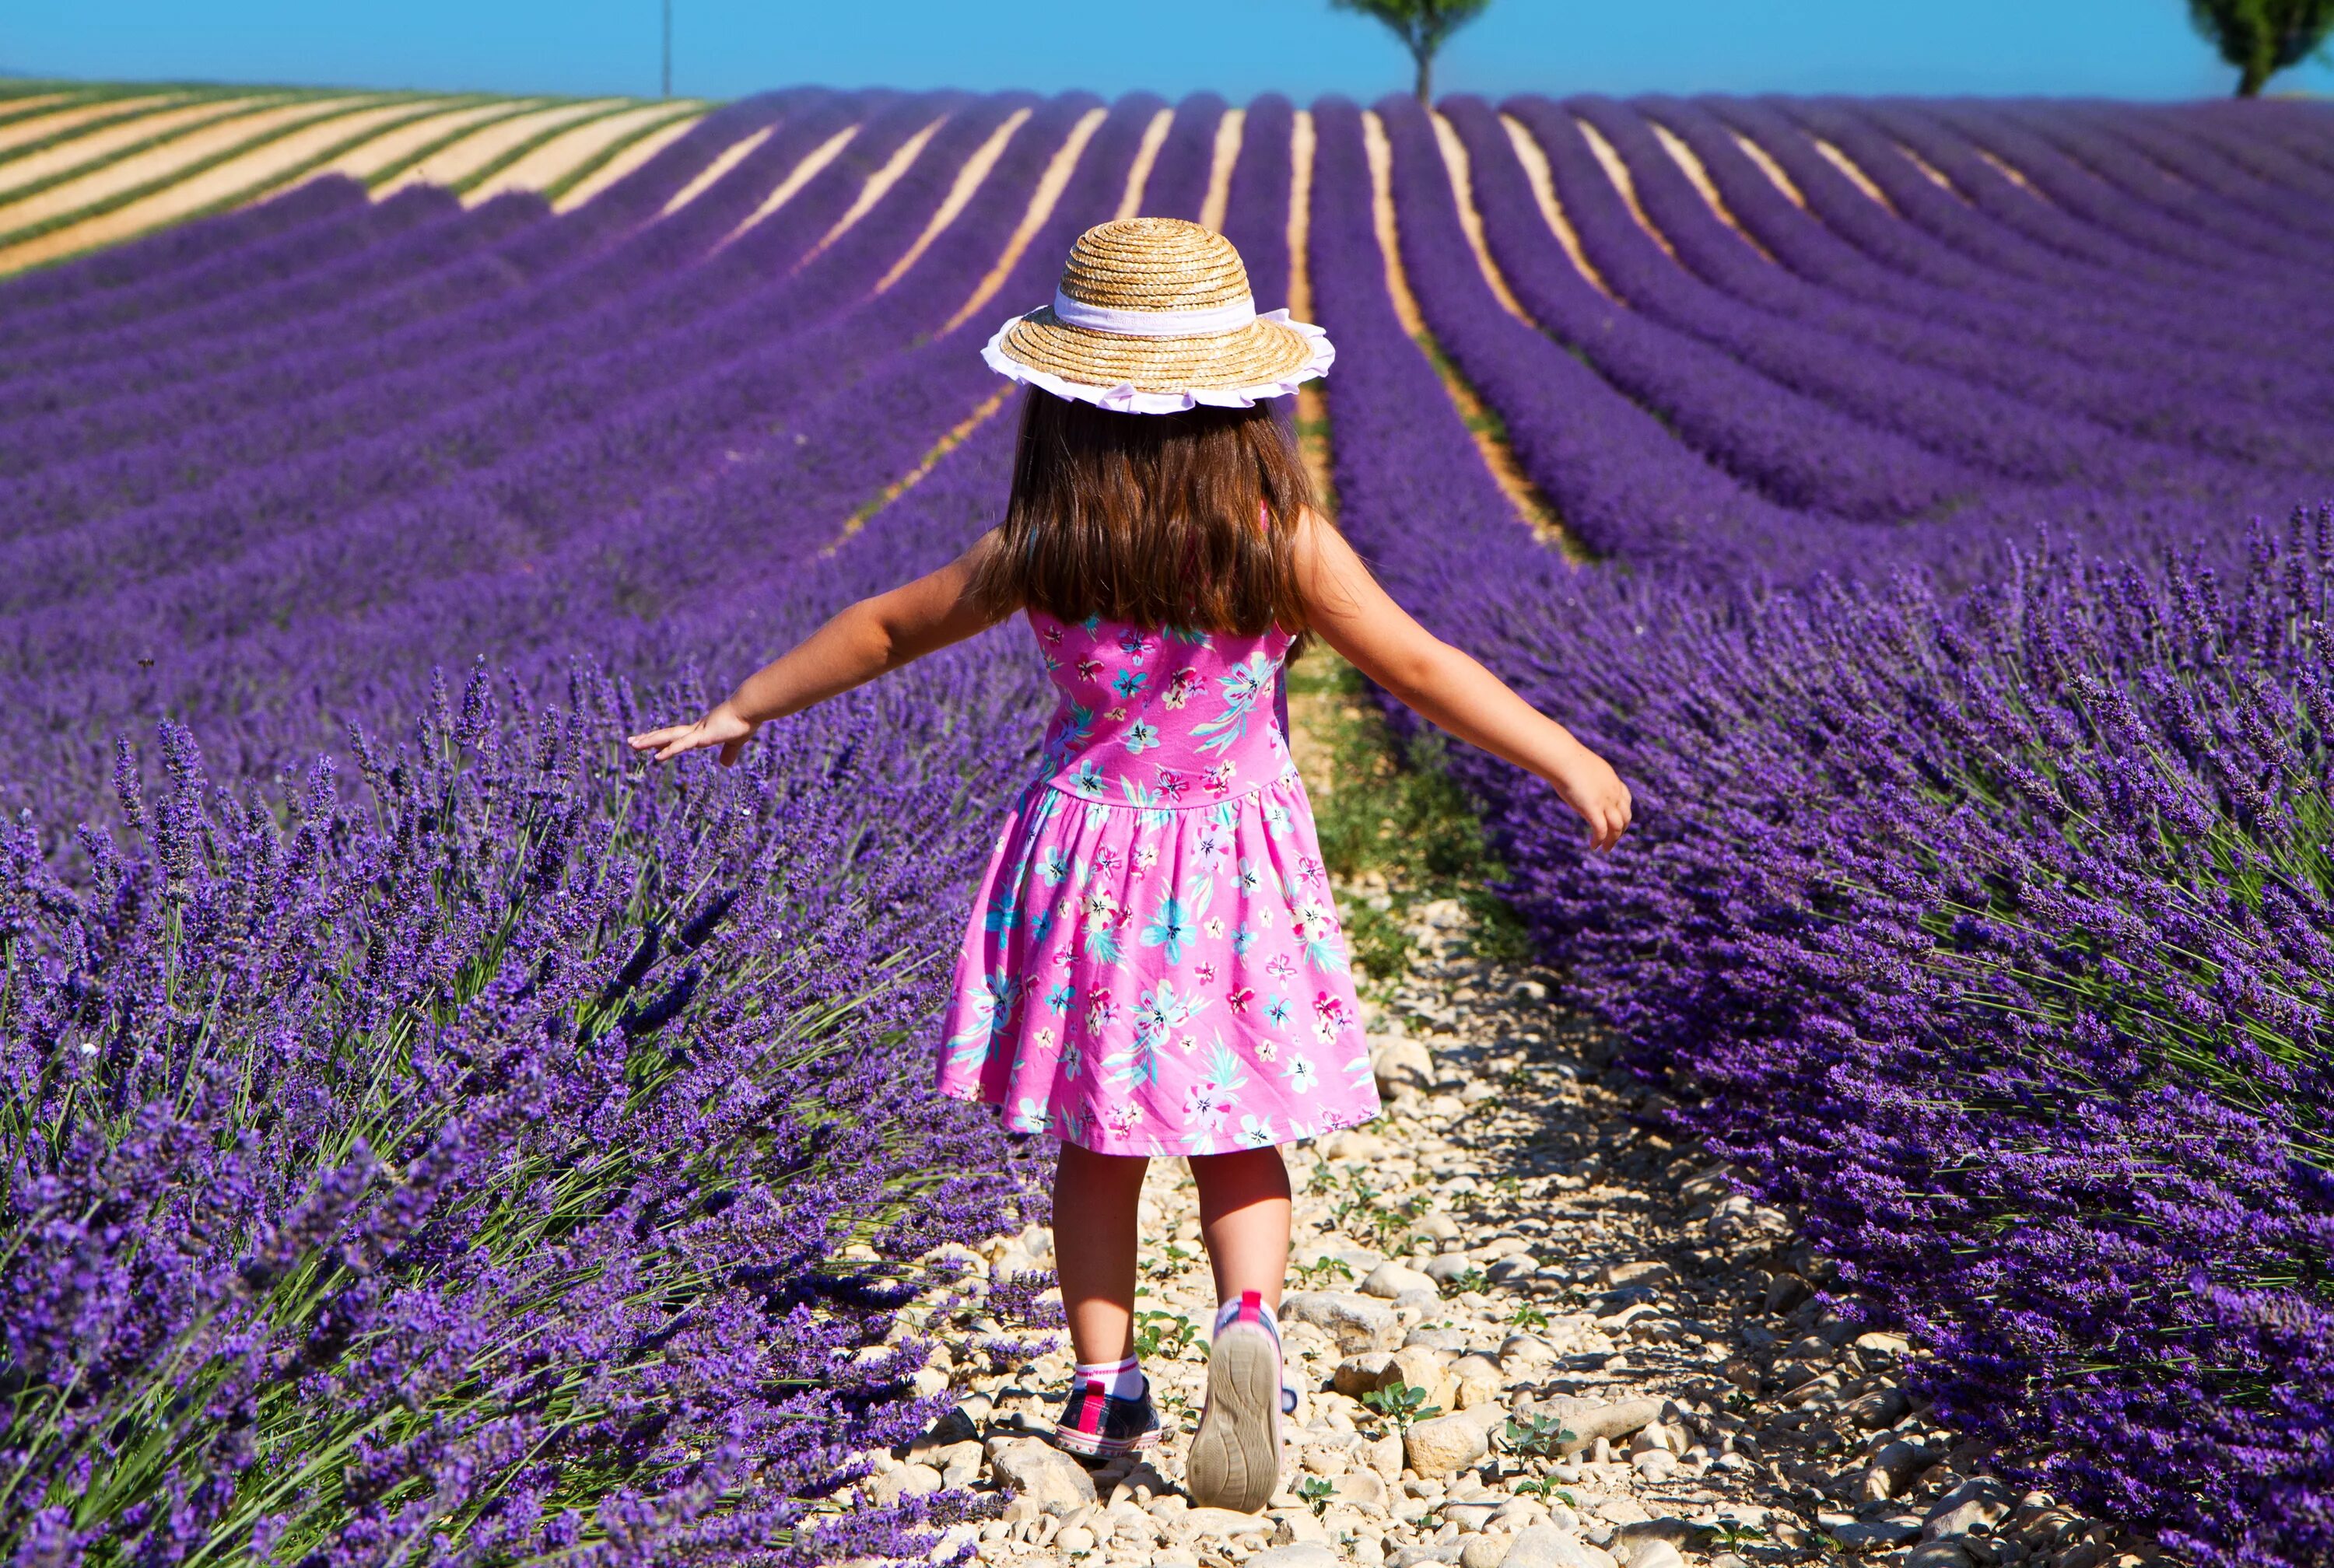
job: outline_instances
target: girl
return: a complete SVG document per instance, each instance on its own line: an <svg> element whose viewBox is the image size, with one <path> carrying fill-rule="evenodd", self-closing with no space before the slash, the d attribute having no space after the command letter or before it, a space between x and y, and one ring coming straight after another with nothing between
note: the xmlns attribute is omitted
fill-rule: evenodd
<svg viewBox="0 0 2334 1568"><path fill-rule="evenodd" d="M709 746L728 765L759 727L1024 611L1059 698L1037 777L1010 810L961 948L938 1057L940 1091L999 1107L1008 1128L1061 1140L1053 1198L1058 1272L1077 1363L1056 1437L1072 1452L1104 1457L1150 1446L1162 1434L1131 1343L1139 1194L1149 1156L1189 1159L1219 1299L1204 1409L1185 1467L1192 1501L1255 1512L1276 1490L1281 1416L1292 1412L1275 1321L1289 1246L1290 1187L1278 1145L1367 1121L1379 1110L1345 955L1304 789L1288 758L1282 669L1295 638L1315 633L1427 720L1548 780L1606 851L1628 826L1631 797L1612 768L1468 657L1432 637L1390 600L1311 498L1306 473L1271 403L1329 368L1333 350L1318 328L1255 313L1240 258L1223 237L1182 220L1139 218L1099 226L1078 240L1052 305L1009 321L986 348L988 363L1028 390L1005 520L947 567L843 611L695 722L631 737L661 761Z"/></svg>

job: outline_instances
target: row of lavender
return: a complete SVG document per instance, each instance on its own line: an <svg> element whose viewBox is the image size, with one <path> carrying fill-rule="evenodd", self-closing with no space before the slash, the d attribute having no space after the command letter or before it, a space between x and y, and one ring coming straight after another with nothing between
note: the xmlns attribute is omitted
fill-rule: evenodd
<svg viewBox="0 0 2334 1568"><path fill-rule="evenodd" d="M892 1048L931 977L902 974L900 956L939 945L976 823L1019 764L1031 683L1012 657L975 649L800 727L751 779L643 785L611 764L604 737L635 716L631 688L602 672L690 687L692 659L728 669L807 625L815 609L932 559L967 535L1001 489L1002 428L992 424L832 557L840 520L905 468L988 390L972 349L986 324L935 335L987 270L1087 105L797 91L728 109L631 181L567 217L520 198L471 212L421 193L374 208L330 186L11 286L5 600L16 842L11 1078L33 1107L12 1125L9 1195L34 1240L12 1265L13 1538L64 1561L125 1539L374 1556L441 1532L454 1551L558 1547L634 1557L783 1537L844 1457L913 1409L883 1398L904 1362L833 1365L881 1335L881 1298L825 1266L848 1233L909 1248L938 1234L918 1216L977 1227L997 1213L1003 1184L921 1191L933 1169L998 1169L935 1115ZM2324 182L2308 135L2199 120L2170 133L2145 119L1978 124L1971 111L1792 105L1572 105L1633 171L1633 192L1665 233L1655 248L1561 114L1511 106L1538 141L1598 277L1585 281L1553 244L1508 135L1480 105L1452 104L1519 322L1490 295L1452 208L1425 123L1388 106L1403 242L1436 334L1494 399L1533 476L1580 535L1617 556L1683 571L1639 597L1578 582L1516 534L1413 354L1385 335L1352 204L1368 199L1349 109L1325 106L1323 311L1351 342L1333 399L1355 532L1386 550L1389 571L1438 620L1469 625L1488 603L1507 640L1486 649L1536 690L1578 692L1564 596L1585 594L1635 630L1602 651L1606 735L1664 801L1725 797L1737 815L1654 816L1664 877L1608 883L1569 861L1542 802L1490 771L1532 907L1653 1050L1767 1094L1807 1062L1745 975L1796 986L1820 943L1785 917L1837 907L1822 840L1791 840L1795 860L1715 858L1781 818L1837 741L1809 737L1712 575L1802 579L1842 565L1924 560L1982 577L2002 525L2221 526L2230 498L2320 483L2321 382L2264 321L2314 324L2323 313L2291 274L2320 209L2260 198ZM1117 104L1085 146L1068 189L998 297L1037 298L1075 227L1113 208L1157 103ZM1268 303L1282 292L1291 116L1275 101L1252 108L1228 222ZM362 772L373 805L289 781L352 720L401 734L439 707L424 673L479 650L500 668L456 711ZM210 798L182 736L149 816L110 737L158 710L182 717L236 784L293 800L296 826ZM1196 215L1221 105L1180 105L1148 183L1145 209ZM1902 699L1946 742L1973 746L1931 659L1828 697L1851 729ZM971 150L1029 110L975 202L880 296ZM1680 758L1673 738L1755 692L1771 726L1745 785L1730 746ZM1693 940L1595 945L1633 899L1704 898ZM1972 1350L1957 1409L1996 1429L2030 1419L2004 1391L2032 1368ZM1397 521L1452 497L1487 554L1467 563L1409 553ZM44 839L122 773L123 814L144 851ZM140 1371L196 1357L201 1419L161 1406L169 1441L133 1449L156 1380ZM1895 1302L1943 1336L1994 1300L1982 1280ZM1743 234L1725 228L1645 125L1688 143ZM811 149L858 129L776 215L764 197ZM1796 119L1882 181L1892 217L1806 142ZM938 120L905 178L858 213L867 176ZM770 132L730 173L654 222L724 146ZM1702 1007L1712 957L1781 944ZM1738 131L1789 172L1804 211L1749 161ZM2111 1466L2085 1485L2163 1488L2162 1477ZM1869 634L1844 609L1802 640ZM868 1515L856 1545L897 1539L898 1518ZM2226 303L2198 298L2201 270L2233 277ZM2149 142L2146 166L2117 168L2117 149Z"/></svg>
<svg viewBox="0 0 2334 1568"><path fill-rule="evenodd" d="M1445 106L1470 168L1488 255L1529 321L1497 310L1463 247L1440 247L1417 288L1432 332L1506 418L1520 457L1584 544L1634 562L1679 562L1717 577L1797 581L1851 557L1972 572L2004 526L2147 528L2162 538L2223 533L2226 509L2281 511L2329 484L2326 428L2334 412L2322 367L2277 350L2260 311L2215 313L2213 298L2242 255L2189 277L2203 303L2185 319L2109 245L2081 266L1941 192L1922 172L1881 194L1937 221L1933 234L1890 216L1789 126L1762 123L1759 105L1717 105L1761 133L1759 142L1810 203L1794 206L1709 106L1575 106L1622 161L1660 241L1629 210L1567 107L1529 100L1509 106L1515 128L1534 139L1594 280L1555 242L1505 125L1485 104L1461 100ZM1449 207L1447 182L1428 127L1399 114L1389 119L1398 206ZM2248 272L2282 289L2284 321L2318 312L2314 268L2252 258ZM1724 222L1646 122L1655 113L1703 172L1737 227ZM2029 209L2064 223L2066 216L1977 156L1971 142L1962 151ZM2002 253L1989 271L1955 245L1982 241ZM2160 373L2167 340L2181 340L2182 377ZM1861 157L1885 180L1895 175L1868 147Z"/></svg>
<svg viewBox="0 0 2334 1568"><path fill-rule="evenodd" d="M425 195L373 207L315 191L11 286L6 631L0 669L18 746L5 898L5 1243L0 1266L0 1544L25 1562L788 1559L911 1550L961 1498L806 1518L864 1450L930 1419L904 1388L920 1348L885 1349L899 1286L840 1255L854 1241L892 1259L995 1227L1022 1195L1018 1153L931 1098L914 1040L992 811L1027 760L1037 684L1012 649L975 644L783 728L743 769L647 776L614 737L680 710L840 602L938 562L975 534L1001 490L1009 430L994 420L847 539L844 524L987 396L986 311L950 332L1094 102L800 91L729 107L600 200L557 218L523 197L466 211ZM1157 101L1134 97L1104 113L999 296L1040 298L1075 231L1115 210ZM1149 209L1198 215L1220 103L1187 103L1145 186ZM880 295L870 291L927 236L966 157L1026 109L979 193ZM853 139L776 213L747 222L787 170L849 126ZM937 120L924 153L863 213L870 177ZM726 147L767 128L752 154L661 218ZM113 746L171 715L149 755Z"/></svg>
<svg viewBox="0 0 2334 1568"><path fill-rule="evenodd" d="M2322 119L1913 106L1517 101L1443 105L1467 163L1487 249L1529 322L1495 297L1463 227L1434 130L1411 102L1380 104L1403 266L1431 332L1500 415L1524 469L1611 568L1573 569L1526 534L1397 315L1375 245L1365 122L1351 104L1318 105L1311 253L1318 313L1343 351L1328 395L1342 519L1407 601L1616 759L1641 802L1633 848L1596 861L1543 787L1478 755L1461 758L1515 871L1511 891L1589 1004L1686 1095L1685 1119L1739 1159L1761 1195L1799 1204L1847 1299L1913 1327L1937 1350L1924 1374L1945 1418L1998 1442L2040 1483L2212 1563L2312 1564L2334 1554L2334 1139L2323 1017L2334 968L2334 887L2323 847L2334 769L2334 687L2322 639L2334 596L2334 517L2249 531L2244 517L2329 490L2326 370L2283 337L2319 320L2333 162ZM1555 243L1516 154L1518 128L1541 149L1594 282ZM1623 159L1659 245L1595 164L1584 121ZM1738 227L1726 226L1648 123L1688 145ZM1846 150L1895 210L1850 185L1801 128ZM1739 130L1786 169L1804 209L1747 159ZM1983 197L1947 197L1914 157Z"/></svg>

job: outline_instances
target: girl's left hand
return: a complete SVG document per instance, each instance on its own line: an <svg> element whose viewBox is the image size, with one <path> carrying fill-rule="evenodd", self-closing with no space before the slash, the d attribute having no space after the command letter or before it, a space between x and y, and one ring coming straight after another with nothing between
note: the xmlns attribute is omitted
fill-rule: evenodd
<svg viewBox="0 0 2334 1568"><path fill-rule="evenodd" d="M628 742L636 752L654 752L653 761L665 761L697 749L718 746L720 765L736 765L746 742L757 732L758 726L739 714L730 701L723 701L693 724L670 726L630 736Z"/></svg>

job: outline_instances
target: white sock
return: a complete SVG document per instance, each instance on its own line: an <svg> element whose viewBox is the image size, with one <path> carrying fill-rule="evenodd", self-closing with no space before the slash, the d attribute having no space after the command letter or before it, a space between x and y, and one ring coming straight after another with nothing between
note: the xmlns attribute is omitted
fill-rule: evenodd
<svg viewBox="0 0 2334 1568"><path fill-rule="evenodd" d="M1130 1355L1120 1361L1104 1363L1077 1363L1073 1368L1075 1380L1081 1384L1099 1382L1109 1396L1124 1400L1139 1398L1144 1390L1144 1378L1141 1371L1137 1356Z"/></svg>

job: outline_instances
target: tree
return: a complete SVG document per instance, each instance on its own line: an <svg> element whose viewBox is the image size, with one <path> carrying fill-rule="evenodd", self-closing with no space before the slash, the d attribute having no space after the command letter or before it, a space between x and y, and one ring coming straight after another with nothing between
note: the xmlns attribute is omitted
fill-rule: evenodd
<svg viewBox="0 0 2334 1568"><path fill-rule="evenodd" d="M1450 35L1487 10L1490 0L1331 0L1334 7L1374 18L1394 31L1412 55L1415 65L1415 92L1422 105L1431 103L1432 59Z"/></svg>
<svg viewBox="0 0 2334 1568"><path fill-rule="evenodd" d="M2271 75L2299 63L2319 50L2334 29L2334 0L2188 0L2192 20L2197 30L2216 45L2223 58L2242 72L2235 91L2238 97L2255 97Z"/></svg>

